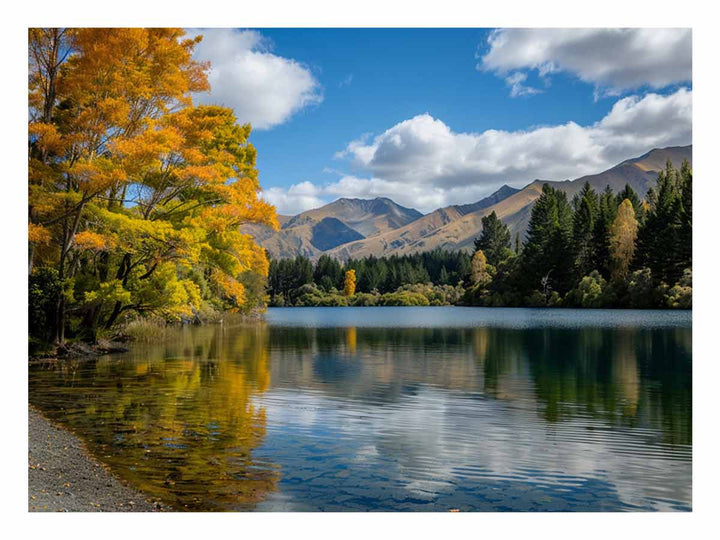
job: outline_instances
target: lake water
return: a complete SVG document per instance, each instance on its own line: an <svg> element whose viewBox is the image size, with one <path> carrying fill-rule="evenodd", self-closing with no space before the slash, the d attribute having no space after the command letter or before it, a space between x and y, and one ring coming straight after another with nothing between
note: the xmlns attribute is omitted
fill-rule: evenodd
<svg viewBox="0 0 720 540"><path fill-rule="evenodd" d="M31 364L29 375L30 402L86 440L91 451L123 478L180 510L337 511L546 511L691 510L692 464L691 312L397 307L393 308L303 308L269 309L264 323L178 328L170 340L160 345L135 345L130 353L81 361Z"/></svg>

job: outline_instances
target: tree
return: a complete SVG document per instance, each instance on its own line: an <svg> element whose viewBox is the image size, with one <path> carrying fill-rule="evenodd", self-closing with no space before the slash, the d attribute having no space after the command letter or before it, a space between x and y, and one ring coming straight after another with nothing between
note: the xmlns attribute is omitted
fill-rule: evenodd
<svg viewBox="0 0 720 540"><path fill-rule="evenodd" d="M314 282L328 292L333 288L340 288L343 275L340 263L336 259L324 254L318 260L315 266L313 277Z"/></svg>
<svg viewBox="0 0 720 540"><path fill-rule="evenodd" d="M520 267L521 279L519 283L528 294L542 286L541 280L547 277L553 289L564 295L572 286L572 265L568 262L573 260L572 238L572 210L565 193L544 183L541 195L533 206L527 232L527 239L523 249Z"/></svg>
<svg viewBox="0 0 720 540"><path fill-rule="evenodd" d="M484 289L490 283L492 278L487 269L487 260L482 250L477 250L473 256L472 261L472 267L471 280L474 285Z"/></svg>
<svg viewBox="0 0 720 540"><path fill-rule="evenodd" d="M344 295L348 297L353 296L355 293L356 281L356 277L355 270L351 269L351 270L346 271L345 275L344 284Z"/></svg>
<svg viewBox="0 0 720 540"><path fill-rule="evenodd" d="M657 185L648 192L647 200L649 204L645 219L638 234L637 268L647 267L656 281L671 284L679 280L685 267L686 252L682 243L682 215L683 202L678 180L679 172L674 169L669 159L665 169L658 174ZM691 221L685 233L691 235ZM691 184L691 176L689 166L686 174L689 174ZM688 191L691 200L691 187Z"/></svg>
<svg viewBox="0 0 720 540"><path fill-rule="evenodd" d="M482 231L480 237L475 240L475 250L482 250L486 257L489 264L496 266L505 258L510 255L511 235L509 229L497 216L495 210L491 214L482 218Z"/></svg>
<svg viewBox="0 0 720 540"><path fill-rule="evenodd" d="M630 200L634 211L636 220L640 223L644 220L644 205L643 201L628 183L624 188L616 197L616 206L619 206L625 199Z"/></svg>
<svg viewBox="0 0 720 540"><path fill-rule="evenodd" d="M684 268L691 268L692 264L692 241L693 237L692 232L692 170L687 160L684 160L680 172L680 198L681 202L680 219L680 227L678 243L678 253L680 258L679 265Z"/></svg>
<svg viewBox="0 0 720 540"><path fill-rule="evenodd" d="M610 238L609 245L611 277L617 281L625 281L628 275L629 270L634 254L638 228L638 224L632 203L629 199L625 199L620 205L617 212L617 216L610 227Z"/></svg>
<svg viewBox="0 0 720 540"><path fill-rule="evenodd" d="M573 200L574 211L573 220L573 242L575 275L576 279L586 275L591 271L595 260L594 253L593 236L599 211L597 194L587 181L581 191Z"/></svg>
<svg viewBox="0 0 720 540"><path fill-rule="evenodd" d="M599 197L599 208L596 221L594 225L592 239L592 249L593 259L591 265L594 270L598 270L604 278L609 278L610 273L609 269L610 253L609 249L610 233L610 226L615 218L617 210L617 205L615 197L609 185L605 189Z"/></svg>
<svg viewBox="0 0 720 540"><path fill-rule="evenodd" d="M243 223L263 223L277 227L274 208L259 198L255 149L248 141L250 125L239 126L231 109L209 106L193 107L191 93L209 89L206 76L207 66L192 60L193 49L201 38L183 39L183 29L91 29L30 30L29 215L29 271L36 265L56 267L63 292L57 306L57 341L63 342L69 304L93 337L96 325L112 326L123 312L156 313L171 318L192 316L206 301L221 309L242 309L246 304L244 283L250 283L248 271L266 277L269 265L264 251L237 228Z"/></svg>

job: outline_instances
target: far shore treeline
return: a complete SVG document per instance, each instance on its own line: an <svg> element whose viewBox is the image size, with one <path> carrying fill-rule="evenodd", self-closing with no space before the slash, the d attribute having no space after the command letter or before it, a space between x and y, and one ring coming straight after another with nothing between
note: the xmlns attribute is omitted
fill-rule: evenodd
<svg viewBox="0 0 720 540"><path fill-rule="evenodd" d="M618 194L608 187L599 194L588 184L569 202L566 193L545 184L533 207L525 239L511 237L508 227L493 212L482 219L482 229L475 241L475 252L436 250L412 255L350 259L343 264L325 254L314 263L303 255L292 259L270 260L268 288L271 306L395 306L460 305L502 307L638 308L668 308L691 309L692 303L692 171L686 160L678 171L669 160L665 169L659 173L656 184L643 199L628 185Z"/></svg>

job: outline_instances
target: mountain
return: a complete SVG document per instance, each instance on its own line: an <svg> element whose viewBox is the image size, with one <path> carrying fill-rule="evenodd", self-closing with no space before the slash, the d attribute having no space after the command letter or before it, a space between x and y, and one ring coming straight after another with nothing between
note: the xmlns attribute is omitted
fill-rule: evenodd
<svg viewBox="0 0 720 540"><path fill-rule="evenodd" d="M481 217L490 213L493 209L504 208L506 214L514 213L529 205L540 195L533 190L526 191L505 186L485 199L472 204L457 206L450 206L436 210L405 226L389 232L340 246L327 253L332 256L342 260L350 258L362 258L372 255L379 256L397 254L406 254L430 250L435 248L454 249L470 248L481 227L480 221ZM458 227L459 222L464 224Z"/></svg>
<svg viewBox="0 0 720 540"><path fill-rule="evenodd" d="M414 209L404 207L387 198L367 199L342 198L322 207L304 212L294 216L278 216L281 226L281 231L274 231L269 227L261 225L244 225L242 231L249 234L275 258L292 257L303 255L310 258L318 258L323 252L341 244L363 239L369 236L380 234L402 227L423 216L423 214Z"/></svg>
<svg viewBox="0 0 720 540"><path fill-rule="evenodd" d="M474 240L482 229L481 218L494 212L509 226L513 239L517 233L523 236L527 227L533 205L542 192L542 185L546 183L567 193L569 198L575 195L587 181L599 192L609 185L615 191L621 191L627 183L643 197L655 182L659 170L663 169L668 158L678 168L685 158L692 163L692 146L655 149L642 156L625 161L599 174L584 176L572 181L557 182L536 180L520 190L504 191L509 195L490 205L476 204L462 207L450 207L437 210L410 224L384 234L340 245L327 253L342 260L366 257L370 255L381 256L408 254L439 248L473 250Z"/></svg>
<svg viewBox="0 0 720 540"><path fill-rule="evenodd" d="M312 234L310 242L313 246L322 251L328 250L345 243L365 238L364 236L341 221L336 218L330 217L326 217L312 227Z"/></svg>
<svg viewBox="0 0 720 540"><path fill-rule="evenodd" d="M423 216L423 214L414 209L402 207L388 198L382 197L368 200L352 198L342 198L322 207L301 213L288 221L282 228L290 228L310 221L319 222L323 219L330 217L338 219L365 237L393 230L403 226Z"/></svg>
<svg viewBox="0 0 720 540"><path fill-rule="evenodd" d="M544 183L565 191L571 199L587 181L599 192L608 185L616 192L622 190L627 183L643 197L655 182L658 173L669 158L677 168L685 158L692 163L692 146L654 149L640 157L627 160L603 172L565 181L548 181L536 180L521 189L504 186L488 197L470 204L448 206L424 215L416 210L403 207L386 198L379 198L368 200L343 198L322 207L304 212L293 217L279 216L283 228L277 232L263 226L245 226L244 230L249 233L276 258L293 257L299 254L315 259L324 253L340 259L408 254L430 250L435 248L472 250L474 243L482 228L481 219L494 211L508 226L514 238L516 233L523 235L527 227L533 205L541 193Z"/></svg>

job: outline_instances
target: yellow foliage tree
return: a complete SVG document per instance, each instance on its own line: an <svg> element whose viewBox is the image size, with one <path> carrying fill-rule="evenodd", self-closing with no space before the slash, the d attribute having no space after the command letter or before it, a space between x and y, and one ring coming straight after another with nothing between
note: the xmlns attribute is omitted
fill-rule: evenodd
<svg viewBox="0 0 720 540"><path fill-rule="evenodd" d="M349 297L355 295L356 283L356 274L354 268L345 272L344 287L344 295Z"/></svg>
<svg viewBox="0 0 720 540"><path fill-rule="evenodd" d="M610 238L609 247L611 262L611 272L613 279L619 280L623 280L627 278L629 267L635 252L635 246L638 230L638 223L635 217L634 209L630 200L626 198L618 207L617 215L610 228Z"/></svg>
<svg viewBox="0 0 720 540"><path fill-rule="evenodd" d="M471 262L471 280L473 284L482 287L487 286L491 280L491 276L487 270L487 260L482 250L477 250L473 256Z"/></svg>
<svg viewBox="0 0 720 540"><path fill-rule="evenodd" d="M240 276L247 271L267 275L268 263L264 251L238 229L244 223L262 223L278 227L274 208L260 199L255 148L249 143L250 125L238 126L232 110L213 106L193 106L190 93L208 90L207 65L192 60L192 52L201 38L186 39L182 29L33 29L29 30L30 102L29 141L29 272L36 263L57 268L60 281L74 296L62 295L58 303L57 340L64 340L66 302L75 301L74 311L83 313L83 325L94 328L101 322L109 328L124 311L159 313L169 318L191 314L202 301L213 297L220 308L240 309L246 301Z"/></svg>

